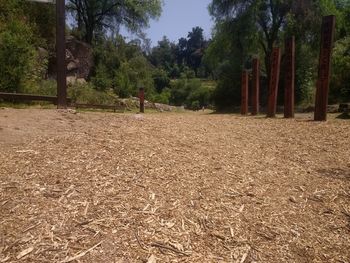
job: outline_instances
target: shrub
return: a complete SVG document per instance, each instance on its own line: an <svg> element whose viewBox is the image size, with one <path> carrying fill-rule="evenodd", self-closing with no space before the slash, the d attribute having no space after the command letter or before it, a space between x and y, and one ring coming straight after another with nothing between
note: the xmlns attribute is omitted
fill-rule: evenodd
<svg viewBox="0 0 350 263"><path fill-rule="evenodd" d="M113 92L114 91L110 90L104 92L95 90L92 85L88 83L82 84L77 84L68 87L68 95L72 100L72 101L76 103L89 104L94 104L113 105L116 101L117 97L116 96Z"/></svg>
<svg viewBox="0 0 350 263"><path fill-rule="evenodd" d="M10 92L20 92L24 90L25 85L29 85L32 80L34 80L33 75L35 72L35 66L37 66L37 53L32 43L32 33L31 28L22 22L17 20L13 20L5 24L5 26L0 28L0 90Z"/></svg>

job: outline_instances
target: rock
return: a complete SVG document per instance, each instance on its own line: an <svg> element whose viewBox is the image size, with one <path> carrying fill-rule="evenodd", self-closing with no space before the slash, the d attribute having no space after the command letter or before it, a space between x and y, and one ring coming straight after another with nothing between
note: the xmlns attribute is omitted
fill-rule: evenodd
<svg viewBox="0 0 350 263"><path fill-rule="evenodd" d="M74 61L72 61L68 63L67 68L68 71L77 70L78 68L78 66L76 62Z"/></svg>
<svg viewBox="0 0 350 263"><path fill-rule="evenodd" d="M78 79L87 79L94 65L93 55L93 51L91 46L84 42L80 41L70 35L66 40L66 51L67 75L70 76L74 76ZM55 78L56 74L56 58L54 53L53 56L49 58L49 67L48 71L49 77Z"/></svg>
<svg viewBox="0 0 350 263"><path fill-rule="evenodd" d="M66 79L67 84L69 85L73 85L77 82L77 78L74 76L68 76Z"/></svg>

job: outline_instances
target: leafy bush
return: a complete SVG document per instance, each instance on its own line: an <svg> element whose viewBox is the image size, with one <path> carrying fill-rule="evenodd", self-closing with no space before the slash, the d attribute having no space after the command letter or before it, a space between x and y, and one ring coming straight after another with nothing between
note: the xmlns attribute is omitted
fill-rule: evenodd
<svg viewBox="0 0 350 263"><path fill-rule="evenodd" d="M333 71L330 89L330 103L341 101L339 102L346 102L350 101L350 73L349 75L350 67L350 37L348 37L343 39L336 42L334 50L333 59Z"/></svg>
<svg viewBox="0 0 350 263"><path fill-rule="evenodd" d="M159 94L154 95L153 98L151 98L152 101L157 103L168 104L170 103L171 91L169 88L164 88L166 89L162 89L164 90Z"/></svg>
<svg viewBox="0 0 350 263"><path fill-rule="evenodd" d="M43 80L39 82L34 85L24 87L23 92L29 94L45 95L50 96L56 96L57 94L57 84L56 80L51 80Z"/></svg>
<svg viewBox="0 0 350 263"><path fill-rule="evenodd" d="M113 105L116 101L117 97L116 96L113 92L112 90L104 91L97 91L92 85L88 83L82 84L77 83L77 84L68 87L68 95L72 100L73 102L77 103L90 104L94 104Z"/></svg>
<svg viewBox="0 0 350 263"><path fill-rule="evenodd" d="M33 36L32 33L31 28L22 22L17 20L13 20L5 24L5 26L0 28L0 90L10 92L21 92L27 84L29 85L35 72L37 64L37 53L32 43Z"/></svg>
<svg viewBox="0 0 350 263"><path fill-rule="evenodd" d="M203 106L207 106L211 104L212 98L213 89L206 86L202 85L202 82L198 79L187 79L183 78L172 82L171 91L170 104L173 104L177 106L186 106L186 108L196 110L203 107Z"/></svg>
<svg viewBox="0 0 350 263"><path fill-rule="evenodd" d="M168 88L170 85L170 80L165 70L161 69L156 69L152 75L154 83L155 88L158 93L161 93L163 89Z"/></svg>

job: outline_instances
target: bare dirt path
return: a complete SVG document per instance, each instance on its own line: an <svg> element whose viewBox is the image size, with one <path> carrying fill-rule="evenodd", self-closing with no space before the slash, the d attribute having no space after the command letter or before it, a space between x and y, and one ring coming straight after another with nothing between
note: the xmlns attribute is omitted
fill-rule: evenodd
<svg viewBox="0 0 350 263"><path fill-rule="evenodd" d="M0 109L0 262L246 262L350 262L350 122L337 120L319 124L302 119L296 120L271 119L222 115L210 115L201 113L128 115L108 113L67 113L54 110L20 110Z"/></svg>

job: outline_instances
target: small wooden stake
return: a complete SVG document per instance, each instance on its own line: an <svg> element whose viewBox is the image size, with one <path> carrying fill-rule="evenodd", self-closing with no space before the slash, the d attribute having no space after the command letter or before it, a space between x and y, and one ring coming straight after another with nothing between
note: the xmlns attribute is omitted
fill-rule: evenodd
<svg viewBox="0 0 350 263"><path fill-rule="evenodd" d="M140 108L140 113L144 113L144 104L145 96L144 89L142 86L140 89L139 87L139 92Z"/></svg>

